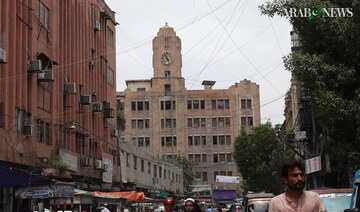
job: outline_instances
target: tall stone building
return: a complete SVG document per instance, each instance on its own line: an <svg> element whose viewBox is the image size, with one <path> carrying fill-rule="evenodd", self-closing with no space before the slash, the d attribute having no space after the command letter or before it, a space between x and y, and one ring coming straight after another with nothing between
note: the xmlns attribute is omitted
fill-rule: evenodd
<svg viewBox="0 0 360 212"><path fill-rule="evenodd" d="M182 66L181 41L173 29L166 24L159 31L153 41L153 78L140 80L126 80L127 89L118 97L124 104L124 111L126 122L126 129L122 139L141 150L160 154L163 158L172 159L176 157L184 157L195 162L195 168L193 174L195 185L213 185L213 189L230 190L236 190L239 196L241 193L240 184L215 182L216 175L231 176L241 176L233 159L232 155L234 148L234 140L243 126L247 131L252 127L260 124L260 112L259 85L248 80L242 80L226 89L212 90L215 81L203 81L204 90L187 90L185 86L185 80L182 76Z"/></svg>

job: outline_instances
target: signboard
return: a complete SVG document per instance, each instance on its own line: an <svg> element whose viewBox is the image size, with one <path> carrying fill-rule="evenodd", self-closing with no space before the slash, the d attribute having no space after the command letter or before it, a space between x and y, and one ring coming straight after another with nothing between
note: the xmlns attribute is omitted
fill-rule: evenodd
<svg viewBox="0 0 360 212"><path fill-rule="evenodd" d="M215 201L224 200L233 200L237 198L236 190L213 190L213 196Z"/></svg>
<svg viewBox="0 0 360 212"><path fill-rule="evenodd" d="M238 176L225 176L217 175L216 178L216 182L227 183L240 183L240 177Z"/></svg>
<svg viewBox="0 0 360 212"><path fill-rule="evenodd" d="M102 152L102 155L104 167L106 167L104 171L103 172L102 179L103 177L103 182L110 183L112 183L113 171L113 156L104 152Z"/></svg>
<svg viewBox="0 0 360 212"><path fill-rule="evenodd" d="M67 185L43 185L41 186L32 186L20 187L15 189L15 197L18 199L37 199L56 198L73 197L74 195L74 190L73 186Z"/></svg>
<svg viewBox="0 0 360 212"><path fill-rule="evenodd" d="M60 150L59 153L59 157L60 155L61 161L62 161L68 165L69 166L69 170L71 170L77 172L78 172L78 162L77 157L65 152Z"/></svg>
<svg viewBox="0 0 360 212"><path fill-rule="evenodd" d="M308 174L322 170L321 169L321 156L316 156L318 157L315 157L305 160L305 170L306 174Z"/></svg>

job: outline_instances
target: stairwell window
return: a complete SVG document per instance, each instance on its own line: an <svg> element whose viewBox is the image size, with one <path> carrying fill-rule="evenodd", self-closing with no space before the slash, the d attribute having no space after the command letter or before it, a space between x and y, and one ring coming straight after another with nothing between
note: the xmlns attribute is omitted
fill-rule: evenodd
<svg viewBox="0 0 360 212"><path fill-rule="evenodd" d="M42 26L46 29L49 30L50 14L50 10L42 1L38 0L37 3L37 18Z"/></svg>
<svg viewBox="0 0 360 212"><path fill-rule="evenodd" d="M169 84L165 84L165 96L170 96L171 94L171 85Z"/></svg>

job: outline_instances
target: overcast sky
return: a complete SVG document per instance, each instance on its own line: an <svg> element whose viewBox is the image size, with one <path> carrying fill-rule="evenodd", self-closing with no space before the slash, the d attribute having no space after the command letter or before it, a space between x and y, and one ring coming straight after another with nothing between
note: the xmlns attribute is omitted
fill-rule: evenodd
<svg viewBox="0 0 360 212"><path fill-rule="evenodd" d="M266 0L133 0L105 0L109 7L116 12L115 16L118 23L116 29L117 91L123 91L126 87L125 80L148 79L153 77L152 60L152 41L161 27L165 26L165 23L174 28L182 43L182 75L185 79L185 85L188 90L204 89L201 84L203 80L212 80L217 82L212 89L226 89L240 80L247 79L260 85L261 122L271 121L273 125L284 122L284 97L290 86L290 74L283 66L282 57L289 54L291 45L290 38L291 25L287 19L278 17L270 18L261 14L258 8Z"/></svg>

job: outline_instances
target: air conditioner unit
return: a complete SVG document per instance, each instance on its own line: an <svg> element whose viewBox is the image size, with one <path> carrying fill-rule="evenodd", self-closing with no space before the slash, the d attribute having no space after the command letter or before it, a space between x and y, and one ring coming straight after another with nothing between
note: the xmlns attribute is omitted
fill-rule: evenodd
<svg viewBox="0 0 360 212"><path fill-rule="evenodd" d="M31 61L29 62L28 71L30 72L34 72L41 71L42 69L42 61L40 60L33 60L35 61Z"/></svg>
<svg viewBox="0 0 360 212"><path fill-rule="evenodd" d="M81 164L83 166L89 166L90 164L90 158L88 157L84 157L83 159L82 157Z"/></svg>
<svg viewBox="0 0 360 212"><path fill-rule="evenodd" d="M49 69L39 72L38 73L38 81L43 82L49 82L54 81L54 73L53 69Z"/></svg>
<svg viewBox="0 0 360 212"><path fill-rule="evenodd" d="M81 95L80 98L80 103L83 105L87 105L91 104L91 95Z"/></svg>
<svg viewBox="0 0 360 212"><path fill-rule="evenodd" d="M4 49L0 48L0 63L5 63L6 61L6 51Z"/></svg>
<svg viewBox="0 0 360 212"><path fill-rule="evenodd" d="M103 108L103 105L100 103L93 103L92 106L92 111L95 112L101 112Z"/></svg>
<svg viewBox="0 0 360 212"><path fill-rule="evenodd" d="M76 94L76 83L65 83L64 86L64 92L68 94Z"/></svg>
<svg viewBox="0 0 360 212"><path fill-rule="evenodd" d="M23 135L26 136L33 136L33 125L25 125L24 127L23 125L22 132L23 130Z"/></svg>
<svg viewBox="0 0 360 212"><path fill-rule="evenodd" d="M118 129L112 129L111 134L113 137L119 137L119 133Z"/></svg>
<svg viewBox="0 0 360 212"><path fill-rule="evenodd" d="M98 169L103 169L103 162L100 160L96 160L95 168Z"/></svg>
<svg viewBox="0 0 360 212"><path fill-rule="evenodd" d="M103 117L106 118L114 118L114 110L112 109L106 109L108 110L103 110Z"/></svg>
<svg viewBox="0 0 360 212"><path fill-rule="evenodd" d="M111 102L107 102L105 101L104 100L103 105L104 110L111 109L112 109L111 104Z"/></svg>
<svg viewBox="0 0 360 212"><path fill-rule="evenodd" d="M100 31L100 22L99 21L95 21L95 26L94 27L95 31Z"/></svg>

